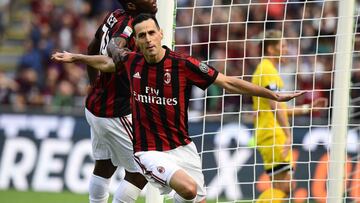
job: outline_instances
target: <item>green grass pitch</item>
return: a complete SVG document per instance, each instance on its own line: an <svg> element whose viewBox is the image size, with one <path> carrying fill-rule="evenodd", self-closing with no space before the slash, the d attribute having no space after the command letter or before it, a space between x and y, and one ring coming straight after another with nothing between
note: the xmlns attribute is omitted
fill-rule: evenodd
<svg viewBox="0 0 360 203"><path fill-rule="evenodd" d="M69 192L56 193L44 192L21 191L9 190L0 190L0 203L87 203L88 201L88 195L86 194L76 194ZM140 197L137 201L136 203L145 203L144 197ZM217 201L211 200L207 200L207 203L214 203ZM169 203L173 201L171 200L167 201L165 202ZM111 199L107 202L111 202Z"/></svg>

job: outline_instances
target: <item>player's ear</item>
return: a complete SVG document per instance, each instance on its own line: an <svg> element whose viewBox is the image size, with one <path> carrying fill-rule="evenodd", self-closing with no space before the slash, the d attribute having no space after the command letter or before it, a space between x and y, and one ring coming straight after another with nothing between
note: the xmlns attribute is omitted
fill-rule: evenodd
<svg viewBox="0 0 360 203"><path fill-rule="evenodd" d="M127 5L127 10L131 11L135 11L136 9L136 5L134 3L130 2L128 2Z"/></svg>
<svg viewBox="0 0 360 203"><path fill-rule="evenodd" d="M160 29L161 40L162 38L163 40L163 29Z"/></svg>
<svg viewBox="0 0 360 203"><path fill-rule="evenodd" d="M265 51L267 52L265 52L267 56L272 56L274 52L275 51L273 46L267 46L266 50Z"/></svg>
<svg viewBox="0 0 360 203"><path fill-rule="evenodd" d="M138 44L138 40L136 36L133 36L135 42L135 46L138 48L139 47Z"/></svg>

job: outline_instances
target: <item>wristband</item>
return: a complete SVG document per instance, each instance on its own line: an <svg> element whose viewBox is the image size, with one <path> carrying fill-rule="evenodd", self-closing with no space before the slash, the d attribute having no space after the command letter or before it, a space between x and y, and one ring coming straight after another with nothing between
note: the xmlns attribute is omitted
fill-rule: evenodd
<svg viewBox="0 0 360 203"><path fill-rule="evenodd" d="M302 110L302 113L306 114L310 112L310 105L309 104L305 104L301 106Z"/></svg>

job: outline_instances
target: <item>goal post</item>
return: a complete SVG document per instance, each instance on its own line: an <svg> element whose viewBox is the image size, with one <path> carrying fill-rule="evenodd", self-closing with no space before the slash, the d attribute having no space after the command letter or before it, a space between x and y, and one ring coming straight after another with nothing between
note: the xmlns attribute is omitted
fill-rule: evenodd
<svg viewBox="0 0 360 203"><path fill-rule="evenodd" d="M332 115L332 136L330 148L329 169L329 183L328 196L327 198L329 203L338 203L343 202L345 172L346 154L346 148L348 129L349 102L351 77L350 75L352 64L353 39L354 26L355 0L349 0L347 1L339 1L338 21L337 25L336 44L335 71Z"/></svg>
<svg viewBox="0 0 360 203"><path fill-rule="evenodd" d="M171 49L172 49L173 43L173 42L175 19L174 17L176 13L175 6L176 6L175 1L176 0L158 0L157 2L158 8L158 12L156 16L160 26L163 32L163 38L162 43Z"/></svg>

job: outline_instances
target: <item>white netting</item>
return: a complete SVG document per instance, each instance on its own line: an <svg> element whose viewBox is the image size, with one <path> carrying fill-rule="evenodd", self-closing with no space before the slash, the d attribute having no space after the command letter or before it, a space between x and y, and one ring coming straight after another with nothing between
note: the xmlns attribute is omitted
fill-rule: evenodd
<svg viewBox="0 0 360 203"><path fill-rule="evenodd" d="M285 84L285 91L304 90L310 91L302 97L289 104L290 106L310 103L317 98L324 97L329 98L329 106L332 106L332 98L334 83L336 40L339 0L183 0L177 0L175 40L175 50L189 54L207 62L226 75L239 77L249 81L264 52L259 45L262 41L264 30L277 29L282 32L282 38L287 40L289 52L283 56L288 62L279 64L279 72ZM194 88L190 105L190 131L199 148L203 163L203 169L208 189L208 200L238 202L253 200L270 185L268 176L263 173L263 164L260 156L253 146L253 113L251 97L229 94L213 85L205 92ZM314 201L325 202L327 191L327 159L329 152L331 121L331 108L327 107L321 111L298 117L291 116L290 123L294 138L293 145L296 170L292 179L297 183L297 187L292 189L291 198L298 202ZM348 156L346 194L347 201L360 201L360 166L359 162L360 140L360 59L357 52L360 48L358 26L356 26L354 35L352 81L350 89L352 98L349 108L349 129L347 149ZM354 17L357 25L358 13L357 8Z"/></svg>

